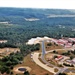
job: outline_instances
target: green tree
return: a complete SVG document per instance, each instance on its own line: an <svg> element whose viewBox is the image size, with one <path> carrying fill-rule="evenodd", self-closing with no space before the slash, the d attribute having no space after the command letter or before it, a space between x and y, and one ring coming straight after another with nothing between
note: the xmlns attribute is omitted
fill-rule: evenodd
<svg viewBox="0 0 75 75"><path fill-rule="evenodd" d="M57 75L68 75L65 73L60 73Z"/></svg>
<svg viewBox="0 0 75 75"><path fill-rule="evenodd" d="M24 75L30 75L28 71L26 71L25 70Z"/></svg>
<svg viewBox="0 0 75 75"><path fill-rule="evenodd" d="M71 60L75 57L72 56L70 56L70 60Z"/></svg>

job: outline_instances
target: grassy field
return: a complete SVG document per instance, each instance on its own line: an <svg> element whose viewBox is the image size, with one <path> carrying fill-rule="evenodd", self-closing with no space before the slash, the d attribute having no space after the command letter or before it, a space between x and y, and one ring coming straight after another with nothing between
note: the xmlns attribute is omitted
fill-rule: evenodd
<svg viewBox="0 0 75 75"><path fill-rule="evenodd" d="M20 64L17 65L13 68L23 66L27 66L31 68L30 75L34 75L32 74L39 75L47 75L45 74L53 75L53 74L40 67L30 58L30 54L25 57L24 58L23 62L24 63ZM45 46L47 51L54 49L61 49L59 48L63 49L62 48L61 46L57 46L53 44L51 46L47 46L47 44L49 43L45 42ZM40 50L36 52L42 53L41 52L42 50L40 46ZM14 75L16 75L18 73L14 71ZM22 75L22 74L21 73L21 75Z"/></svg>
<svg viewBox="0 0 75 75"><path fill-rule="evenodd" d="M55 45L54 43L50 43L53 45L49 46L48 45L47 46L48 42L45 42L45 46L47 51L55 49L62 49L63 47L59 45Z"/></svg>
<svg viewBox="0 0 75 75"><path fill-rule="evenodd" d="M47 71L40 67L36 64L34 62L30 57L30 54L28 55L24 58L24 62L21 64L16 65L15 67L26 66L30 67L31 69L30 75L34 75L32 74L39 75L47 75L45 74L53 75L53 74ZM18 74L14 72L14 75Z"/></svg>

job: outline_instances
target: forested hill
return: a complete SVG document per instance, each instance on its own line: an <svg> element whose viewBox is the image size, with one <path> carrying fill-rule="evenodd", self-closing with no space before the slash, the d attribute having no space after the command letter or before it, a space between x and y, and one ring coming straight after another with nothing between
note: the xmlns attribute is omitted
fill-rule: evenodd
<svg viewBox="0 0 75 75"><path fill-rule="evenodd" d="M75 10L68 10L62 9L64 10L58 9L38 9L22 8L0 8L0 39L7 39L10 43L14 43L14 44L18 45L22 43L26 43L24 42L28 41L28 39L35 37L40 37L47 36L56 38L60 38L61 37L61 33L62 34L67 37L75 37Z"/></svg>
<svg viewBox="0 0 75 75"><path fill-rule="evenodd" d="M20 16L28 18L26 17L30 18L31 17L41 17L42 16L43 17L47 14L54 14L58 15L67 14L75 14L74 12L71 12L72 10L58 9L38 9L24 8L0 8L0 16Z"/></svg>
<svg viewBox="0 0 75 75"><path fill-rule="evenodd" d="M36 9L22 8L0 8L0 20L1 22L4 21L2 22L6 21L10 23L22 25L26 24L24 23L28 21L25 20L25 18L35 18L40 19L39 22L40 23L42 23L42 21L45 25L45 22L49 22L47 23L52 25L55 24L59 24L63 23L64 20L64 24L66 24L66 23L70 25L70 24L74 24L75 22L74 21L74 17L70 16L69 15L74 15L75 17L75 13L74 10L66 10L62 9L64 10L58 9ZM67 17L66 17L63 19L64 15L68 15ZM63 17L62 17L58 15L63 15ZM56 17L57 14L59 17ZM67 22L71 21L70 22L70 23ZM52 17L49 17L50 16Z"/></svg>

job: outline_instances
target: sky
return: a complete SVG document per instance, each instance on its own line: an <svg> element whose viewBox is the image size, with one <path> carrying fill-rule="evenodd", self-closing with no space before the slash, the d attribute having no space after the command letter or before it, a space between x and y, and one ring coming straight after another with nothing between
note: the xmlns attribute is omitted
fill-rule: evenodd
<svg viewBox="0 0 75 75"><path fill-rule="evenodd" d="M44 8L57 9L75 9L75 0L0 0L0 7L13 7L26 8Z"/></svg>

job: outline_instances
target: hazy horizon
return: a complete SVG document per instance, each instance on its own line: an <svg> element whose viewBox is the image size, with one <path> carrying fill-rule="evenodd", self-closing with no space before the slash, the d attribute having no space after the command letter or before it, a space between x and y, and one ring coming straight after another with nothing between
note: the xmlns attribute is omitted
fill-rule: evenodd
<svg viewBox="0 0 75 75"><path fill-rule="evenodd" d="M0 0L0 7L8 7L21 8L38 8L51 9L75 9L75 0L71 1L72 0Z"/></svg>

